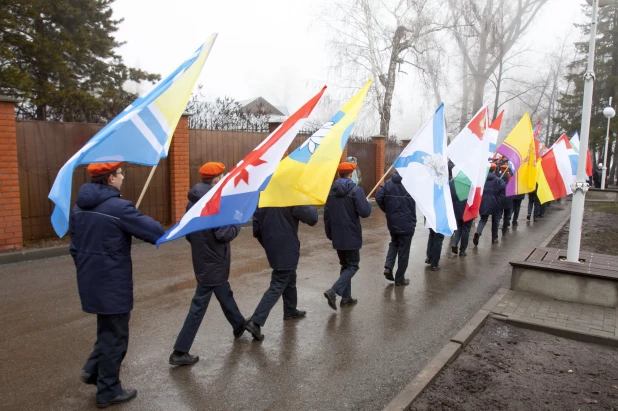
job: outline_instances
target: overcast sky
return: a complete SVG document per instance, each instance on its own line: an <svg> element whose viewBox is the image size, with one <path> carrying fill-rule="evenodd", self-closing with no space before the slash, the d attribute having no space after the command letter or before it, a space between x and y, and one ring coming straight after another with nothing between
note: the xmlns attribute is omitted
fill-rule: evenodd
<svg viewBox="0 0 618 411"><path fill-rule="evenodd" d="M324 83L336 89L336 79L330 75L331 56L327 48L328 31L320 22L318 16L330 2L323 0L236 0L232 1L164 0L118 0L113 4L114 18L124 18L116 38L127 43L118 50L127 64L165 76L173 70L213 32L220 33L198 82L203 84L208 100L227 95L239 100L262 96L275 105L287 105L290 111L295 110L318 91ZM541 51L551 49L570 31L575 41L580 38L579 30L573 29L573 22L583 21L580 6L585 0L550 0L539 15L523 41L531 48ZM392 131L401 135L415 132L423 117L428 117L433 110L433 100L412 91L417 81L413 75L400 81L396 88L396 110L393 114ZM449 100L448 91L443 91L445 101Z"/></svg>

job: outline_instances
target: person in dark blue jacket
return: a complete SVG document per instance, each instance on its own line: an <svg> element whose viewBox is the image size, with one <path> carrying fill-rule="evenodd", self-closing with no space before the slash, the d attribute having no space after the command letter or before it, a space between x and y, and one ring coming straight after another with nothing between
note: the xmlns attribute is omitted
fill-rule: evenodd
<svg viewBox="0 0 618 411"><path fill-rule="evenodd" d="M78 288L83 311L97 315L97 340L90 356L83 368L83 373L80 378L85 383L97 386L96 403L98 407L105 407L131 400L138 392L133 389L123 389L119 377L120 367L128 347L130 313L133 307L133 284L131 254L132 236L154 245L164 233L162 226L153 219L140 213L131 202L120 198L120 191L124 178L121 162L91 164L86 168L93 180L81 187L77 195L76 205L72 210L70 221L71 240L70 253L75 262Z"/></svg>
<svg viewBox="0 0 618 411"><path fill-rule="evenodd" d="M368 218L371 213L371 207L366 198L363 190L360 186L356 186L350 177L355 168L353 163L344 162L338 166L339 178L333 183L325 205L324 212L325 231L328 239L332 241L333 248L337 250L341 267L339 279L324 293L329 305L333 310L337 310L336 301L336 295L342 296L341 307L357 303L357 299L352 298L351 291L351 279L359 269L360 255L359 251L362 246L362 232L360 218Z"/></svg>
<svg viewBox="0 0 618 411"><path fill-rule="evenodd" d="M229 280L231 257L231 251L230 242L236 238L240 230L240 225L227 226L194 232L186 236L191 245L191 252L194 271L197 281L196 291L191 303L190 309L174 346L174 350L170 356L169 361L170 365L192 365L199 361L199 356L188 354L205 314L213 293L219 302L225 316L232 327L235 338L240 338L245 331L245 319L240 312L233 295ZM195 185L188 193L187 211L214 187L221 177L226 167L222 163L210 162L203 165L199 171L203 181Z"/></svg>
<svg viewBox="0 0 618 411"><path fill-rule="evenodd" d="M533 221L537 221L541 214L541 205L537 195L538 184L537 183L535 190L529 193L528 194L528 201L527 220L529 221L534 210Z"/></svg>
<svg viewBox="0 0 618 411"><path fill-rule="evenodd" d="M521 195L517 195L513 196L513 206L512 225L514 226L518 226L518 219L522 203L525 198L525 194L519 194Z"/></svg>
<svg viewBox="0 0 618 411"><path fill-rule="evenodd" d="M513 211L514 203L514 196L507 196L505 195L502 199L501 203L502 215L503 219L502 230L502 235L505 236L511 224L511 219ZM512 177L512 173L507 163L500 166L499 176L504 182L506 186L511 178Z"/></svg>
<svg viewBox="0 0 618 411"><path fill-rule="evenodd" d="M416 227L416 205L414 200L406 190L402 183L402 178L396 170L392 176L379 190L375 198L377 203L380 208L386 215L388 229L390 233L391 239L384 266L384 275L387 280L394 281L396 286L404 286L409 285L409 280L405 278L405 273L408 265L411 243ZM398 260L398 266L395 277L393 277L393 269L397 258Z"/></svg>
<svg viewBox="0 0 618 411"><path fill-rule="evenodd" d="M467 199L461 200L458 199L453 181L449 182L451 195L457 225L457 229L453 236L453 244L451 249L454 254L459 254L459 256L463 257L467 256L466 250L468 245L470 231L472 226L473 220L465 221L464 220L465 207L467 203ZM459 248L458 247L460 241L462 242Z"/></svg>
<svg viewBox="0 0 618 411"><path fill-rule="evenodd" d="M490 215L492 218L492 244L498 243L498 234L501 212L501 201L505 194L505 190L506 186L503 180L495 174L496 164L492 162L484 187L479 213L481 217L477 227L477 231L474 235L473 242L476 247L483 230Z"/></svg>
<svg viewBox="0 0 618 411"><path fill-rule="evenodd" d="M318 221L317 210L312 206L295 206L293 207L277 207L258 208L253 217L253 234L265 250L272 271L270 287L265 293L246 327L256 340L262 341L265 337L261 332L270 312L279 299L283 297L284 320L302 318L306 315L306 311L298 310L297 305L296 271L300 256L300 242L298 238L299 221L313 227Z"/></svg>

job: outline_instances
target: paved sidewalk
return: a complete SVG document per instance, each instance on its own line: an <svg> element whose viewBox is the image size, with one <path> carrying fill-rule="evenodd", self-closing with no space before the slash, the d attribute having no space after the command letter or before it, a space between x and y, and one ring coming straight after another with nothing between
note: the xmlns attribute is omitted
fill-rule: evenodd
<svg viewBox="0 0 618 411"><path fill-rule="evenodd" d="M603 337L618 338L618 320L616 309L597 306L559 301L547 297L509 290L491 312L502 315L514 320L520 320L531 323L578 332L588 333Z"/></svg>

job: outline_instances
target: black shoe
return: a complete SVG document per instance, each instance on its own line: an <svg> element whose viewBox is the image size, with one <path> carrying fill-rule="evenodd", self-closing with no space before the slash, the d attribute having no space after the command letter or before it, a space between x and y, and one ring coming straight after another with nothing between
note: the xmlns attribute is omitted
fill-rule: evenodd
<svg viewBox="0 0 618 411"><path fill-rule="evenodd" d="M498 244L499 243L498 239L493 239L492 242L492 244Z"/></svg>
<svg viewBox="0 0 618 411"><path fill-rule="evenodd" d="M425 264L430 264L430 260L431 259L427 258L426 257Z"/></svg>
<svg viewBox="0 0 618 411"><path fill-rule="evenodd" d="M294 314L287 316L284 315L283 319L285 320L289 320L302 318L306 316L306 311L296 310L296 312Z"/></svg>
<svg viewBox="0 0 618 411"><path fill-rule="evenodd" d="M518 226L518 222L517 221L513 221L512 224L514 226Z"/></svg>
<svg viewBox="0 0 618 411"><path fill-rule="evenodd" d="M330 289L324 292L324 294L325 298L328 300L328 304L333 310L337 311L336 300L336 294Z"/></svg>
<svg viewBox="0 0 618 411"><path fill-rule="evenodd" d="M257 324L252 321L250 321L246 324L245 329L249 332L250 332L255 340L260 341L264 340L264 336L261 332L261 326Z"/></svg>
<svg viewBox="0 0 618 411"><path fill-rule="evenodd" d="M245 321L243 325L241 327L234 329L233 334L235 339L241 338L244 333L246 328L245 328L247 324L250 321L245 319Z"/></svg>
<svg viewBox="0 0 618 411"><path fill-rule="evenodd" d="M341 300L340 305L342 307L349 305L353 305L357 303L358 301L357 299L351 298L347 300Z"/></svg>
<svg viewBox="0 0 618 411"><path fill-rule="evenodd" d="M437 266L432 266L431 269L431 271L438 271L439 269L439 267Z"/></svg>
<svg viewBox="0 0 618 411"><path fill-rule="evenodd" d="M529 222L531 218L531 216L529 213L526 218Z"/></svg>
<svg viewBox="0 0 618 411"><path fill-rule="evenodd" d="M457 245L453 245L451 248L451 250L454 254L458 254L458 247Z"/></svg>
<svg viewBox="0 0 618 411"><path fill-rule="evenodd" d="M84 383L90 385L97 385L97 374L93 374L85 372L84 371L80 377L80 380Z"/></svg>
<svg viewBox="0 0 618 411"><path fill-rule="evenodd" d="M199 361L199 356L195 356L191 355L188 353L183 353L180 355L176 355L172 353L169 358L169 364L177 366L186 365L193 365Z"/></svg>
<svg viewBox="0 0 618 411"><path fill-rule="evenodd" d="M384 273L383 273L385 278L389 281L394 281L394 278L392 273L392 269L388 268L385 268Z"/></svg>
<svg viewBox="0 0 618 411"><path fill-rule="evenodd" d="M506 236L507 233L508 232L503 230L502 232L502 236Z"/></svg>
<svg viewBox="0 0 618 411"><path fill-rule="evenodd" d="M409 279L404 279L403 281L399 282L395 282L395 286L406 286L410 284L410 283Z"/></svg>
<svg viewBox="0 0 618 411"><path fill-rule="evenodd" d="M475 233L473 239L473 244L476 246L478 246L480 235L479 233Z"/></svg>
<svg viewBox="0 0 618 411"><path fill-rule="evenodd" d="M459 254L460 257L464 257L467 256L467 253L464 251L460 251Z"/></svg>
<svg viewBox="0 0 618 411"><path fill-rule="evenodd" d="M126 389L119 395L110 401L105 403L96 403L97 408L106 408L111 406L129 401L136 397L138 391L134 389Z"/></svg>

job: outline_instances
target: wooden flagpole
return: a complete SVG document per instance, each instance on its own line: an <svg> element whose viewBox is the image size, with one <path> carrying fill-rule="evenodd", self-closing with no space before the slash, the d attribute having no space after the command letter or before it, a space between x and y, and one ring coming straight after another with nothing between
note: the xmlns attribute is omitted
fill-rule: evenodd
<svg viewBox="0 0 618 411"><path fill-rule="evenodd" d="M393 166L392 164L391 166L380 179L376 185L367 196L367 201L379 186L380 184L384 179L387 174L392 170Z"/></svg>
<svg viewBox="0 0 618 411"><path fill-rule="evenodd" d="M142 201L146 191L150 183L158 165L157 163L155 166L153 166L143 189L135 206L135 207L139 209L139 207Z"/></svg>

